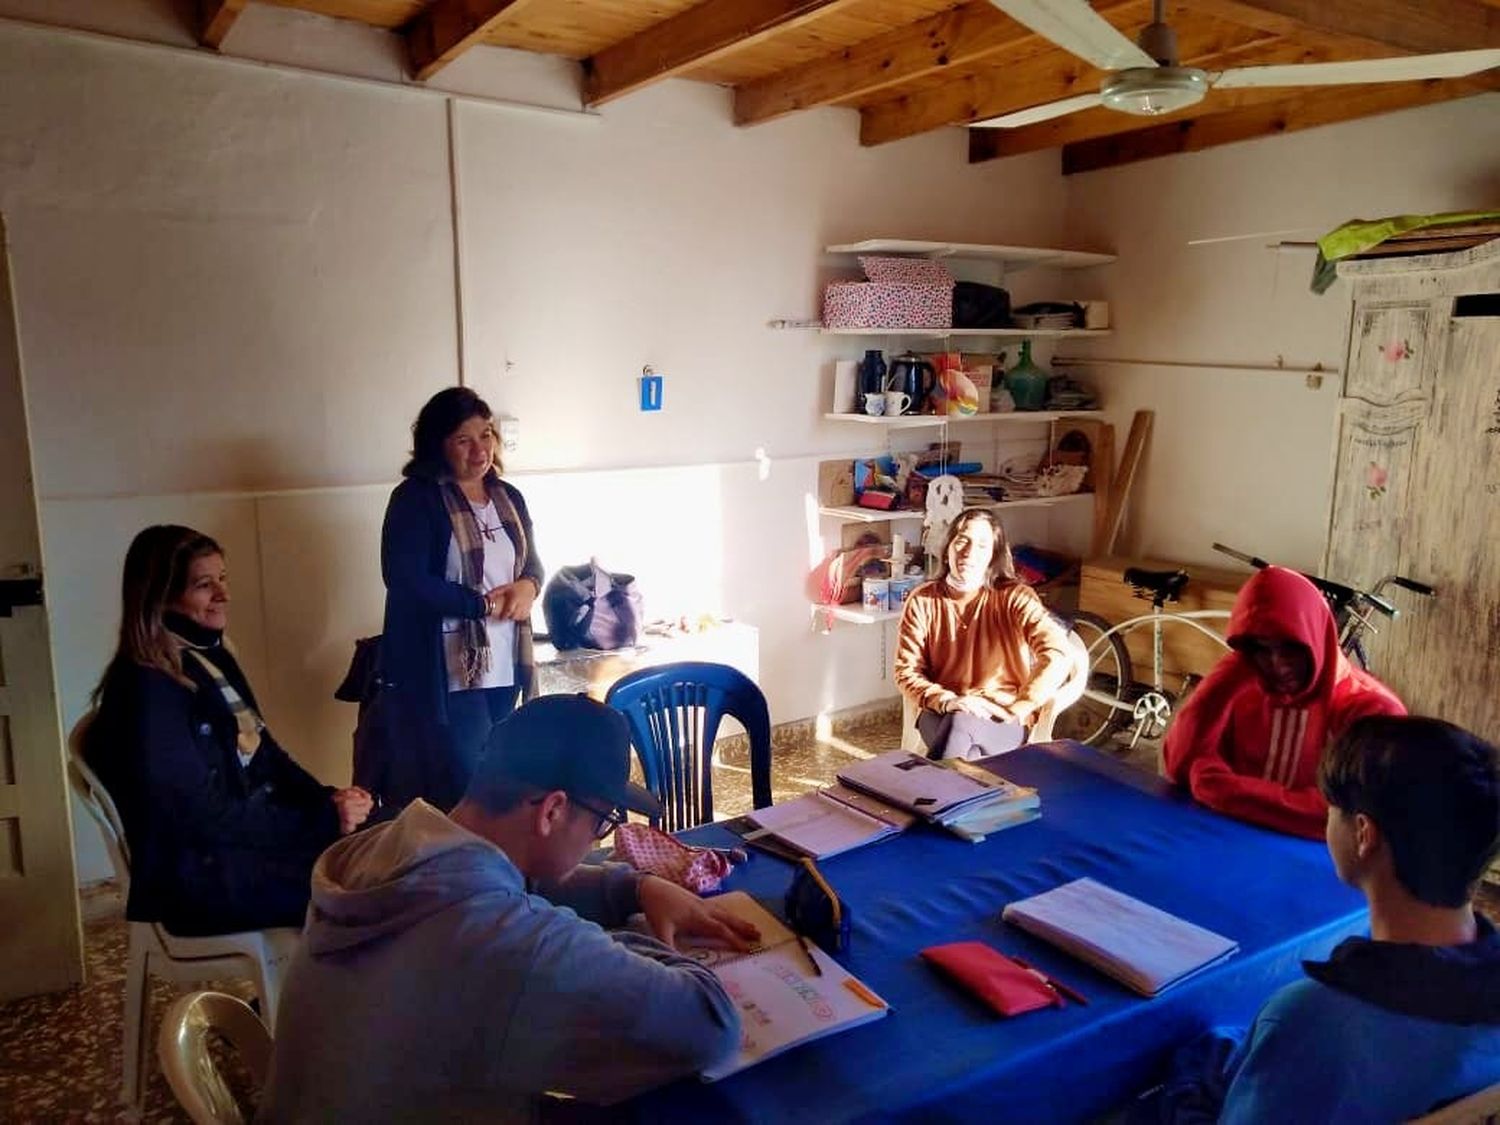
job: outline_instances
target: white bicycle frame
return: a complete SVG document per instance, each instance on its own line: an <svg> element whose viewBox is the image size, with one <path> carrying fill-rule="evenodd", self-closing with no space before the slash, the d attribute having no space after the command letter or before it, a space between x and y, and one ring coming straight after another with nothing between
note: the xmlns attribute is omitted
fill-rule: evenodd
<svg viewBox="0 0 1500 1125"><path fill-rule="evenodd" d="M1093 668L1100 648L1108 643L1110 637L1124 634L1148 622L1153 623L1152 687L1159 693L1164 691L1163 666L1162 625L1169 621L1180 622L1193 628L1216 642L1227 650L1229 646L1222 634L1201 623L1205 620L1228 620L1231 612L1223 610L1201 610L1168 613L1153 609L1152 613L1142 614L1115 625L1103 633L1088 649L1089 667ZM1134 703L1122 703L1118 698L1086 688L1083 697L1134 716Z"/></svg>

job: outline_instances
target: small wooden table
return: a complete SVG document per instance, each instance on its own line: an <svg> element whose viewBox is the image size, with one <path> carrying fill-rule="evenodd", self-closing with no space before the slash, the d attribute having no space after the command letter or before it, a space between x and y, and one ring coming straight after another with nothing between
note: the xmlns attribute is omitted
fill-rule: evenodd
<svg viewBox="0 0 1500 1125"><path fill-rule="evenodd" d="M738 621L718 622L700 631L650 631L658 626L648 625L637 645L618 650L577 649L560 652L549 644L537 644L535 658L541 694L585 693L601 702L613 684L627 674L641 668L685 661L703 661L731 665L758 683L759 676L758 629Z"/></svg>

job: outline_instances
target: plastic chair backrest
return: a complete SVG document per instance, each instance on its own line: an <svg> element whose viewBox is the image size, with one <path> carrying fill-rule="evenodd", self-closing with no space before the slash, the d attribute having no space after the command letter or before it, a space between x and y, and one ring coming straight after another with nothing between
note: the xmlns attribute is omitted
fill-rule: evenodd
<svg viewBox="0 0 1500 1125"><path fill-rule="evenodd" d="M1500 1082L1459 1099L1440 1109L1418 1118L1410 1119L1409 1125L1491 1125L1500 1119Z"/></svg>
<svg viewBox="0 0 1500 1125"><path fill-rule="evenodd" d="M108 791L84 759L83 746L87 732L95 718L95 712L89 711L76 723L68 737L68 777L74 793L101 831L122 894L128 896L130 876L129 848L118 811Z"/></svg>
<svg viewBox="0 0 1500 1125"><path fill-rule="evenodd" d="M244 1122L247 1116L209 1047L214 1034L221 1035L238 1054L249 1073L256 1092L265 1088L273 1045L269 1030L252 1008L239 998L218 992L199 991L176 998L163 1018L156 1045L162 1069L177 1100L197 1125Z"/></svg>
<svg viewBox="0 0 1500 1125"><path fill-rule="evenodd" d="M660 798L664 812L657 825L672 832L710 821L713 815L711 763L713 745L722 717L727 714L743 724L749 739L753 806L759 808L771 804L771 728L768 708L763 693L746 675L727 665L702 662L682 662L637 670L615 683L606 696L606 703L621 711L628 721L647 787Z"/></svg>

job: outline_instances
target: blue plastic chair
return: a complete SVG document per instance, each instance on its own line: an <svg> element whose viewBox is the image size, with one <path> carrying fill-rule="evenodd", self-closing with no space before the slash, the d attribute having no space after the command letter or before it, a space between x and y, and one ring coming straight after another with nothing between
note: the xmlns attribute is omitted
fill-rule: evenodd
<svg viewBox="0 0 1500 1125"><path fill-rule="evenodd" d="M642 669L621 678L609 691L604 702L625 714L647 786L663 804L663 816L652 823L671 833L713 820L711 761L713 744L723 715L730 715L743 725L749 737L753 804L757 809L772 804L770 716L765 698L756 684L733 667L708 662L683 662Z"/></svg>

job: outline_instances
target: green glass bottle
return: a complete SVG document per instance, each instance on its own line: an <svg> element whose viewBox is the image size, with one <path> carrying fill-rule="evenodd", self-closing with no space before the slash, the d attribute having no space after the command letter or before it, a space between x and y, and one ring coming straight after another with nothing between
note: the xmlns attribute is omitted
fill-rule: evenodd
<svg viewBox="0 0 1500 1125"><path fill-rule="evenodd" d="M1022 340L1019 362L1006 373L1006 385L1019 411L1037 411L1043 409L1047 393L1048 373L1032 361L1031 354L1031 340Z"/></svg>

